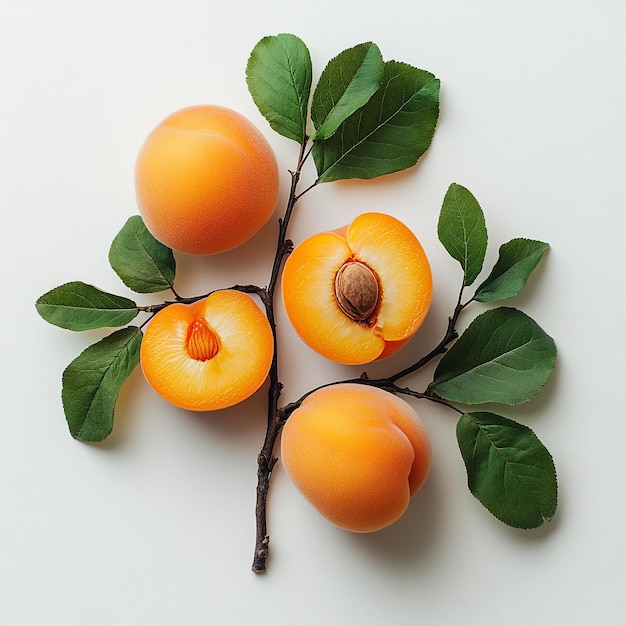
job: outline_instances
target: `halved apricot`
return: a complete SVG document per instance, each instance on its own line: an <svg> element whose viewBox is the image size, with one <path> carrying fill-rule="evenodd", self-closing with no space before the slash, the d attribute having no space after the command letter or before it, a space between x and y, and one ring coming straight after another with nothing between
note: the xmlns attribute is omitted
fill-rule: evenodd
<svg viewBox="0 0 626 626"><path fill-rule="evenodd" d="M426 317L432 298L432 278L429 262L419 241L408 227L394 217L379 213L366 213L357 217L351 224L336 231L316 234L296 246L285 264L282 281L283 300L288 317L303 341L320 354L334 361L347 364L362 364L392 355L412 337Z"/></svg>
<svg viewBox="0 0 626 626"><path fill-rule="evenodd" d="M273 335L266 316L249 295L236 290L222 290L192 304L174 303L157 313L146 328L141 346L141 366L146 379L158 394L171 403L184 409L200 411L216 410L234 405L252 395L267 378L274 352Z"/></svg>

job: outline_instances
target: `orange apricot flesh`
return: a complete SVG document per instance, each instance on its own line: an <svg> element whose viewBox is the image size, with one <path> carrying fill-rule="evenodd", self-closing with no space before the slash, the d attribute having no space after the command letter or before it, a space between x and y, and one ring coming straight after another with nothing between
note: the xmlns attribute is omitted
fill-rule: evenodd
<svg viewBox="0 0 626 626"><path fill-rule="evenodd" d="M249 295L235 290L222 290L192 304L174 303L159 311L150 322L144 334L141 346L141 366L146 379L156 392L172 404L188 410L207 411L229 407L249 397L261 386L267 377L273 356L273 336L266 316Z"/></svg>
<svg viewBox="0 0 626 626"><path fill-rule="evenodd" d="M268 142L258 129L244 116L228 108L214 105L202 105L184 108L170 115L154 128L145 140L138 154L135 171L136 194L140 213L148 229L156 239L177 251L199 255L214 254L235 248L249 239L267 222L273 213L278 198L279 178L276 158Z"/></svg>
<svg viewBox="0 0 626 626"><path fill-rule="evenodd" d="M282 290L285 309L293 326L304 342L317 352L334 361L347 364L363 364L392 355L411 338L425 319L432 299L432 277L429 263L422 246L411 230L394 217L379 213L366 213L359 216L348 226L334 231L313 235L294 248L283 269ZM356 298L358 289L376 292L376 302L372 304L372 297ZM358 286L350 291L350 282L358 279ZM343 294L337 290L342 280L345 284Z"/></svg>
<svg viewBox="0 0 626 626"><path fill-rule="evenodd" d="M421 488L429 473L431 457L429 438L419 417L406 402L384 390L355 383L343 383L319 389L305 399L287 420L281 435L281 458L286 471L298 489L322 515L338 526L354 532L372 532L390 525L406 511L411 497Z"/></svg>

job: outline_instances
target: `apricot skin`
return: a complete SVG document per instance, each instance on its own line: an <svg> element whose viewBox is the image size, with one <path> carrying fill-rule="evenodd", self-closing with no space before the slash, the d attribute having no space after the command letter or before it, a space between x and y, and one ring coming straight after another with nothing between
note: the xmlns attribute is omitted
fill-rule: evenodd
<svg viewBox="0 0 626 626"><path fill-rule="evenodd" d="M322 515L338 526L354 532L370 532L382 529L396 521L407 509L410 499L422 486L430 469L431 449L427 433L419 417L407 403L390 393L377 388L355 383L342 383L319 389L306 398L288 419L283 429L281 441L281 456L284 467L298 489Z"/></svg>
<svg viewBox="0 0 626 626"><path fill-rule="evenodd" d="M140 214L152 235L164 244L180 252L199 255L215 254L235 248L249 239L269 220L276 206L279 184L278 168L275 156L268 142L258 129L244 116L228 108L214 105L202 105L184 108L170 115L154 128L145 140L138 154L135 170L136 195Z"/></svg>

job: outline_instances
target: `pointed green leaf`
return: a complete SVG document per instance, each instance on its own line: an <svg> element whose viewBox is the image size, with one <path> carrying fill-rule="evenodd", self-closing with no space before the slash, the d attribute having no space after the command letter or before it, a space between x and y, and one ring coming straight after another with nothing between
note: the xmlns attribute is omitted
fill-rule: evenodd
<svg viewBox="0 0 626 626"><path fill-rule="evenodd" d="M406 169L415 165L431 144L437 122L439 109L439 81L430 73L400 62L390 61L385 63L380 87L367 103L342 122L336 132L326 140L314 141L313 152L319 183L352 178L368 179Z"/></svg>
<svg viewBox="0 0 626 626"><path fill-rule="evenodd" d="M436 368L433 381L429 386L429 390L439 397L455 402L474 404L492 402L510 405L522 403L532 398L541 390L553 371L556 359L556 349L554 341L529 317L517 309L503 307L485 311L473 321L457 341L443 357Z"/></svg>
<svg viewBox="0 0 626 626"><path fill-rule="evenodd" d="M277 133L303 144L306 134L306 127L309 97L312 79L312 65L309 51L303 41L291 33L265 37L258 42L252 51L246 67L246 78L248 89L258 109Z"/></svg>
<svg viewBox="0 0 626 626"><path fill-rule="evenodd" d="M366 103L379 88L383 73L384 63L379 49L374 43L363 43L342 52L330 61L322 73L313 94L311 109L312 120L317 131L312 139L321 140L331 137L343 121Z"/></svg>
<svg viewBox="0 0 626 626"><path fill-rule="evenodd" d="M489 276L478 288L473 299L480 302L489 302L506 299L517 295L524 286L528 278L539 262L549 246L545 243L528 239L518 238L505 243L500 247L498 260Z"/></svg>
<svg viewBox="0 0 626 626"><path fill-rule="evenodd" d="M535 528L554 517L557 505L557 479L552 456L530 428L503 417L489 412L478 412L463 415L458 422L456 430L458 444L467 470L468 486L472 494L498 519L511 526L526 529Z"/></svg>
<svg viewBox="0 0 626 626"><path fill-rule="evenodd" d="M65 369L62 379L62 399L68 425L72 436L80 441L97 442L106 438L112 432L115 406L120 388L139 362L142 333L138 327L130 326L119 330L86 349Z"/></svg>
<svg viewBox="0 0 626 626"><path fill-rule="evenodd" d="M140 216L136 215L129 218L113 241L109 251L109 260L112 267L125 284L134 291L140 293L153 293L172 288L175 276L176 266L173 250L156 240L148 230Z"/></svg>
<svg viewBox="0 0 626 626"><path fill-rule="evenodd" d="M52 324L72 331L81 331L105 327L114 327L126 325L139 314L137 306L132 300L105 292L91 285L78 281L73 281L55 288L40 297L36 302L36 309L43 319Z"/></svg>
<svg viewBox="0 0 626 626"><path fill-rule="evenodd" d="M449 187L445 195L438 222L438 233L439 239L450 255L461 264L464 274L464 286L471 285L476 279L482 268L486 252L488 239L484 216L481 208L471 191L453 182Z"/></svg>

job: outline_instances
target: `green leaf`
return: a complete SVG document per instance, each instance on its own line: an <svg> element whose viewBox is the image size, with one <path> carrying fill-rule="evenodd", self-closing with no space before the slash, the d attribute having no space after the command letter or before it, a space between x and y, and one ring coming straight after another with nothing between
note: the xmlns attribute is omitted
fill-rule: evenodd
<svg viewBox="0 0 626 626"><path fill-rule="evenodd" d="M316 130L313 140L327 139L334 134L341 123L353 113L367 103L380 86L384 65L380 49L372 42L361 44L343 51L329 62L320 77L313 95L311 106L311 116Z"/></svg>
<svg viewBox="0 0 626 626"><path fill-rule="evenodd" d="M455 402L470 404L493 402L511 405L522 403L532 398L541 390L553 371L556 359L556 347L553 340L529 317L517 309L503 307L489 310L476 317L458 340L443 357L436 368L433 381L429 386L429 390L441 398Z"/></svg>
<svg viewBox="0 0 626 626"><path fill-rule="evenodd" d="M500 247L498 260L489 276L478 288L473 299L480 302L489 302L506 299L517 295L526 283L528 278L541 259L544 253L550 246L546 243L522 238L518 238L505 243Z"/></svg>
<svg viewBox="0 0 626 626"><path fill-rule="evenodd" d="M70 432L75 439L88 442L98 442L106 438L112 431L115 405L120 388L139 362L142 333L138 327L130 326L119 330L86 349L65 369L62 379L62 400Z"/></svg>
<svg viewBox="0 0 626 626"><path fill-rule="evenodd" d="M331 137L314 143L313 152L319 183L352 178L368 179L406 169L415 165L431 143L437 122L439 109L439 81L430 73L400 62L388 61L384 66L381 86L366 104L343 121Z"/></svg>
<svg viewBox="0 0 626 626"><path fill-rule="evenodd" d="M173 252L170 248L156 240L148 230L140 216L136 215L129 218L123 227L114 239L109 251L109 259L111 266L125 284L134 291L140 293L153 293L165 290L173 287L176 269L176 264Z"/></svg>
<svg viewBox="0 0 626 626"><path fill-rule="evenodd" d="M474 196L469 190L453 182L445 194L438 222L438 235L440 241L451 256L460 263L464 273L464 286L471 285L476 279L482 268L486 252L488 239L484 216L481 208Z"/></svg>
<svg viewBox="0 0 626 626"><path fill-rule="evenodd" d="M277 133L303 144L305 138L309 97L312 79L312 64L308 49L302 40L291 34L278 35L265 37L258 42L252 51L246 67L246 78L248 89L258 109Z"/></svg>
<svg viewBox="0 0 626 626"><path fill-rule="evenodd" d="M456 430L458 444L467 470L468 486L472 494L498 519L511 526L524 529L535 528L554 517L557 505L557 479L552 456L530 428L503 417L489 412L477 412L463 415L458 422Z"/></svg>
<svg viewBox="0 0 626 626"><path fill-rule="evenodd" d="M139 314L137 306L132 300L105 292L91 285L78 281L73 281L55 288L40 297L36 302L36 309L43 319L52 324L72 331L82 331L105 327L114 327L126 325Z"/></svg>

